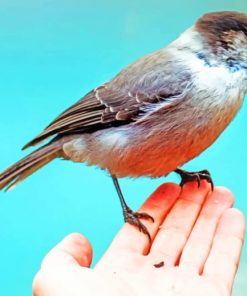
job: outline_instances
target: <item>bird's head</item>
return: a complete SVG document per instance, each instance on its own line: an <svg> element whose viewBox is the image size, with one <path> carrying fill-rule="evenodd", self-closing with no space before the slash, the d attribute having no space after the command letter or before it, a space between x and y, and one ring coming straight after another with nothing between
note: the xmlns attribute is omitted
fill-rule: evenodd
<svg viewBox="0 0 247 296"><path fill-rule="evenodd" d="M238 12L228 11L223 12L208 13L203 16L196 22L195 27L196 31L201 35L204 45L212 54L217 60L225 63L232 71L236 71L240 69L247 69L247 14L242 13Z"/></svg>

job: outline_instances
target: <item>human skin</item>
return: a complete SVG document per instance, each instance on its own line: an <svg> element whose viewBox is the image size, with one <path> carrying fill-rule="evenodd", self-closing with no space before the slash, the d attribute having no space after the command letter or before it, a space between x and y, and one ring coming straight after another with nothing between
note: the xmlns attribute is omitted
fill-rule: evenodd
<svg viewBox="0 0 247 296"><path fill-rule="evenodd" d="M180 187L170 183L162 185L149 197L140 210L148 213L154 218L155 222L144 221L152 237L151 247L147 237L128 224L123 226L102 258L95 267L90 268L92 257L92 248L87 239L80 234L74 233L66 237L46 255L43 261L42 265L33 282L33 292L35 296L42 296L123 295L143 296L147 295L192 296L222 296L231 295L232 286L240 258L244 237L245 223L242 213L238 210L232 208L233 202L233 194L223 187L216 187L212 194L209 183L202 182L200 188L193 182L185 185L182 191ZM153 265L158 263L165 265L158 268Z"/></svg>

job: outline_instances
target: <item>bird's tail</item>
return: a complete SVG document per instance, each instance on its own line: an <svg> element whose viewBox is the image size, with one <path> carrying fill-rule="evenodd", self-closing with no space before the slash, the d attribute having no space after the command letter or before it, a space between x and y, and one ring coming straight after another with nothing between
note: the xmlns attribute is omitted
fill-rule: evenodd
<svg viewBox="0 0 247 296"><path fill-rule="evenodd" d="M38 149L16 163L10 167L5 170L4 172L0 173L0 190L4 189L7 191L11 189L30 175L42 167L55 158L61 156L61 143L58 141L54 141Z"/></svg>

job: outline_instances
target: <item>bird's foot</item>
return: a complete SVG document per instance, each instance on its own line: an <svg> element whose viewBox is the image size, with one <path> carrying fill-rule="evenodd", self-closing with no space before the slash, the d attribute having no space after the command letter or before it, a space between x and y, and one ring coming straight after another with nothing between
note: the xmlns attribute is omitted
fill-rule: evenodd
<svg viewBox="0 0 247 296"><path fill-rule="evenodd" d="M196 181L197 181L198 187L199 188L200 186L200 182L203 180L205 180L212 185L211 186L212 192L214 188L214 184L211 176L208 170L204 170L196 172L190 172L180 169L176 169L175 172L179 174L182 180L181 179L180 186L183 187L187 182Z"/></svg>
<svg viewBox="0 0 247 296"><path fill-rule="evenodd" d="M126 208L123 212L124 214L124 218L125 222L137 227L139 230L141 232L148 236L150 243L151 241L151 237L147 228L140 220L140 219L144 219L149 220L154 223L154 219L150 215L146 213L142 213L134 212L129 208Z"/></svg>

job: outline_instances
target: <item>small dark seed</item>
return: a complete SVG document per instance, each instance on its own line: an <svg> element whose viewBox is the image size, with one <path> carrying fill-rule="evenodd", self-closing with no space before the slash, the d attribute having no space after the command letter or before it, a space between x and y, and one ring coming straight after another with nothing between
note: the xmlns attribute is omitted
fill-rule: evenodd
<svg viewBox="0 0 247 296"><path fill-rule="evenodd" d="M161 263L154 264L155 269L156 268L160 268L164 266L164 264L165 266L164 261L159 262Z"/></svg>

